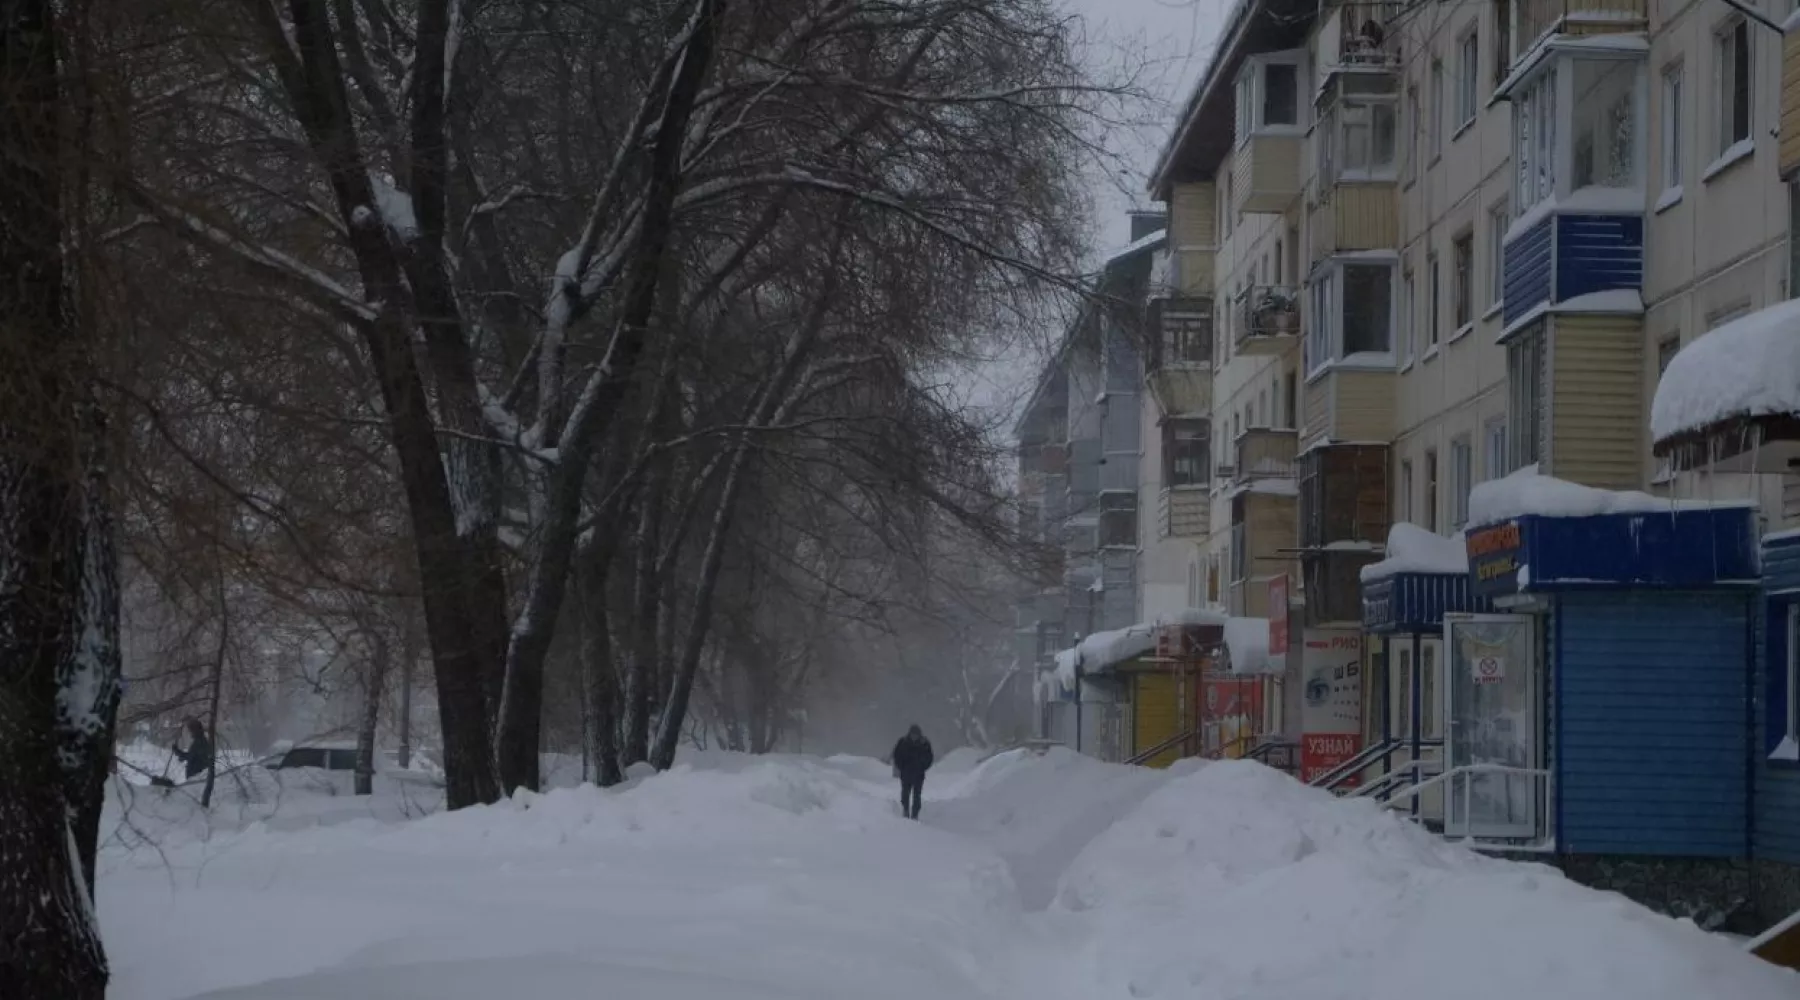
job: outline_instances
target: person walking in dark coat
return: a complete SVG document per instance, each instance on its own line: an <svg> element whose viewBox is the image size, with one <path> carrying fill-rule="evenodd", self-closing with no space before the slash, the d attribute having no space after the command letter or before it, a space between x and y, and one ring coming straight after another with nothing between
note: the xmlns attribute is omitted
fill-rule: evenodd
<svg viewBox="0 0 1800 1000"><path fill-rule="evenodd" d="M916 820L919 815L922 797L922 787L925 775L934 762L933 749L918 725L912 725L905 736L898 741L890 757L895 773L901 781L901 802L904 816Z"/></svg>
<svg viewBox="0 0 1800 1000"><path fill-rule="evenodd" d="M174 749L174 753L184 762L186 778L190 780L203 775L213 767L214 750L201 722L197 719L189 719L186 727L190 736L190 745L185 751L178 744Z"/></svg>

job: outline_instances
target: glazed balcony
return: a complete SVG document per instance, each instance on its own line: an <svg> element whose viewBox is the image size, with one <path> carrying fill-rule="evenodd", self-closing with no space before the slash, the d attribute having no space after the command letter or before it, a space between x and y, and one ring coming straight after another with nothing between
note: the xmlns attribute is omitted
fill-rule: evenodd
<svg viewBox="0 0 1800 1000"><path fill-rule="evenodd" d="M1247 286L1236 298L1233 347L1236 354L1250 356L1280 356L1298 344L1301 322L1300 295L1298 289L1286 286Z"/></svg>

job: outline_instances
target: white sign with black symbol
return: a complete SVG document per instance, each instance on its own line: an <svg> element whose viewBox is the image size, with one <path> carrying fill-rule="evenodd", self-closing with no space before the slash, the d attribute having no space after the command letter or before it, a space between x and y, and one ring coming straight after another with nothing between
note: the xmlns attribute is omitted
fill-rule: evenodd
<svg viewBox="0 0 1800 1000"><path fill-rule="evenodd" d="M1490 655L1473 657L1471 665L1474 684L1478 685L1497 684L1504 680L1506 665L1504 657Z"/></svg>

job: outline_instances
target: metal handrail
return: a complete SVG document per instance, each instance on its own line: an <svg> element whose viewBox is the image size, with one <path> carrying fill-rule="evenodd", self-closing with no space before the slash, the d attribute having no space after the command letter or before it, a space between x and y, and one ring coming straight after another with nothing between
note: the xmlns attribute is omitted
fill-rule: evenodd
<svg viewBox="0 0 1800 1000"><path fill-rule="evenodd" d="M1359 753L1309 782L1312 787L1334 790L1350 777L1377 763L1383 762L1395 752L1412 749L1415 745L1421 749L1442 747L1443 739L1420 739L1416 741L1409 737L1386 740L1372 744Z"/></svg>
<svg viewBox="0 0 1800 1000"><path fill-rule="evenodd" d="M1405 788L1412 784L1426 779L1422 772L1440 766L1438 762L1420 759L1415 759L1399 766L1394 770L1369 783L1363 785L1349 793L1349 797L1366 797L1375 796L1385 803L1392 804L1387 796L1398 788ZM1402 779L1411 779L1410 783Z"/></svg>
<svg viewBox="0 0 1800 1000"><path fill-rule="evenodd" d="M1124 762L1128 765L1140 765L1183 742L1200 737L1202 732L1199 728L1179 734L1149 748L1129 758Z"/></svg>
<svg viewBox="0 0 1800 1000"><path fill-rule="evenodd" d="M1543 768L1527 768L1491 763L1464 764L1450 769L1422 782L1402 789L1389 802L1390 806L1396 800L1416 797L1433 787L1446 783L1458 775L1491 774L1519 775L1544 780L1546 805L1552 800L1553 773ZM1524 851L1542 851L1553 850L1555 846L1555 831L1549 825L1548 816L1541 816L1538 825L1542 832L1538 843L1530 846L1509 845L1509 849ZM1463 816L1466 823L1472 801L1472 781L1463 784ZM1465 833L1461 838L1448 838L1463 843L1475 842L1479 839Z"/></svg>

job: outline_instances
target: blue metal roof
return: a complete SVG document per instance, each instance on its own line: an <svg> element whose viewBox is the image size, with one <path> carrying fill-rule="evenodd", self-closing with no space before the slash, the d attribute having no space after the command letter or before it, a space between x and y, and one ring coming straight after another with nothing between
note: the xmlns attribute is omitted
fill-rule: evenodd
<svg viewBox="0 0 1800 1000"><path fill-rule="evenodd" d="M1440 630L1446 613L1480 612L1489 610L1492 604L1486 599L1472 596L1469 575L1405 572L1362 583L1362 617L1365 630L1377 634Z"/></svg>

